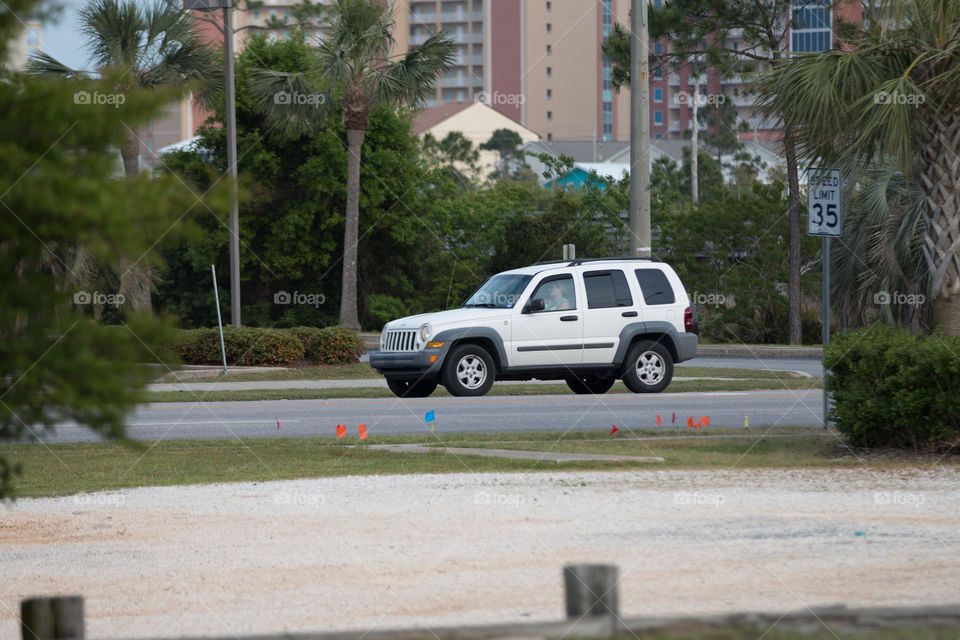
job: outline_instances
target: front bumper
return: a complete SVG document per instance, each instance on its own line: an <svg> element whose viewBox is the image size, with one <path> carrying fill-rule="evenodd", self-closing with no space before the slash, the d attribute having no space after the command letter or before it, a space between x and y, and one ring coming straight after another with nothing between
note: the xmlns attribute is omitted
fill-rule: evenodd
<svg viewBox="0 0 960 640"><path fill-rule="evenodd" d="M369 362L372 368L376 369L380 374L390 378L404 380L439 379L446 351L446 344L442 348L427 348L414 352L394 352L372 351L369 355Z"/></svg>

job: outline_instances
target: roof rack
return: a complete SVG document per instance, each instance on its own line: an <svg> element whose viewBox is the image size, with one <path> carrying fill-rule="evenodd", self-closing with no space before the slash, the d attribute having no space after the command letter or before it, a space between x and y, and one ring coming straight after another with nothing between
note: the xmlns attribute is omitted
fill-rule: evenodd
<svg viewBox="0 0 960 640"><path fill-rule="evenodd" d="M598 262L606 262L613 261L617 262L628 261L636 261L661 262L653 257L626 257L583 258L567 259L554 260L537 262L534 266L542 265L565 264L568 266L577 266L585 263Z"/></svg>

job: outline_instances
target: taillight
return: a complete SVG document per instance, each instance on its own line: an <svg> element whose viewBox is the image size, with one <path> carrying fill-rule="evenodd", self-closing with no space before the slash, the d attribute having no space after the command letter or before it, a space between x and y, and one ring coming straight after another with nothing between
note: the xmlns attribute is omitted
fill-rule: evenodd
<svg viewBox="0 0 960 640"><path fill-rule="evenodd" d="M694 318L694 311L692 307L687 307L684 312L684 325L686 333L696 333L697 329L696 324Z"/></svg>

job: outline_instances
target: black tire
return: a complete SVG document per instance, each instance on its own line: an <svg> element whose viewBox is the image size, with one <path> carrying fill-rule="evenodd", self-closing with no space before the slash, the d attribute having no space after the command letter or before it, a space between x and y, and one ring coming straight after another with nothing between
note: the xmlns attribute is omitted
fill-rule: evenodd
<svg viewBox="0 0 960 640"><path fill-rule="evenodd" d="M423 380L413 381L390 378L387 378L387 384L391 391L397 396L403 398L414 398L427 397L435 390L438 385L436 381L430 380Z"/></svg>
<svg viewBox="0 0 960 640"><path fill-rule="evenodd" d="M673 372L673 359L668 349L658 342L646 340L635 343L628 353L623 379L624 384L634 393L657 393L662 391L671 383Z"/></svg>
<svg viewBox="0 0 960 640"><path fill-rule="evenodd" d="M448 355L444 364L442 382L450 394L454 396L481 396L486 394L492 386L496 375L496 368L493 359L487 351L478 345L466 344L457 347Z"/></svg>
<svg viewBox="0 0 960 640"><path fill-rule="evenodd" d="M569 388L576 394L605 394L613 385L616 381L614 377L610 377L606 378L592 375L587 376L566 377L566 382Z"/></svg>

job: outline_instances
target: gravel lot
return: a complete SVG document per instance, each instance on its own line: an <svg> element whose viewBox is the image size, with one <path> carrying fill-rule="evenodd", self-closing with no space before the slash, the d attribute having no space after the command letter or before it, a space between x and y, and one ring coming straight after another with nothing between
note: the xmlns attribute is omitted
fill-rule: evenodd
<svg viewBox="0 0 960 640"><path fill-rule="evenodd" d="M863 606L957 603L960 580L960 470L942 469L930 472L741 470L351 477L269 483L156 488L22 501L0 508L0 638L18 638L19 600L32 595L79 593L85 595L88 638L159 637L428 626L561 619L563 612L561 566L576 562L611 562L621 566L620 605L625 616L792 609L840 603Z"/></svg>

